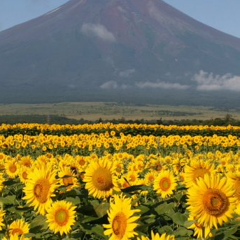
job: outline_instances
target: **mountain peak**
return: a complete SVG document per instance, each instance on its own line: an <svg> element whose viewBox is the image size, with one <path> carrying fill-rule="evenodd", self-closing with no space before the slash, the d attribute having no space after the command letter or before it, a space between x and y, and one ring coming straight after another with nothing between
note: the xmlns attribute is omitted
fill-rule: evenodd
<svg viewBox="0 0 240 240"><path fill-rule="evenodd" d="M190 91L197 91L198 83L195 78L203 73L219 76L229 74L236 76L240 74L240 39L234 37L207 26L195 20L175 9L163 1L157 0L71 0L65 4L37 18L4 31L0 33L0 53L2 57L0 61L1 68L0 77L4 100L15 101L23 101L28 95L32 101L44 101L48 99L55 101L102 100L118 101L123 96L126 101L134 101L139 98L160 100L159 93L177 90L185 91L188 97ZM133 96L124 96L129 90ZM20 89L16 95L11 93Z"/></svg>

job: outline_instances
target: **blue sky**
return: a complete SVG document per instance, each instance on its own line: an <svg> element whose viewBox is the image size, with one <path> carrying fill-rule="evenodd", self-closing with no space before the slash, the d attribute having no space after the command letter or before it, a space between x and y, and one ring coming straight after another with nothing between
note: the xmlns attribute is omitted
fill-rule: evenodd
<svg viewBox="0 0 240 240"><path fill-rule="evenodd" d="M217 29L230 34L236 36L240 38L240 16L239 12L240 8L240 0L163 0L167 3L187 14L192 17L204 23ZM0 31L6 29L15 25L31 19L43 14L55 8L68 1L69 0L0 0Z"/></svg>

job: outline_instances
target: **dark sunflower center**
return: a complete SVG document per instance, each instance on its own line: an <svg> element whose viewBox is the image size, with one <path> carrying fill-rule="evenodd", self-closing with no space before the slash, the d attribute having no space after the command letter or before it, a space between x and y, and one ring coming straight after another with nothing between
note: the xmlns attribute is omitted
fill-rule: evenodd
<svg viewBox="0 0 240 240"><path fill-rule="evenodd" d="M9 167L9 171L12 173L15 173L17 169L16 165L14 164L13 164Z"/></svg>
<svg viewBox="0 0 240 240"><path fill-rule="evenodd" d="M37 199L40 203L45 203L48 199L49 192L50 188L50 184L48 180L46 179L42 179L38 181L34 188L34 194Z"/></svg>
<svg viewBox="0 0 240 240"><path fill-rule="evenodd" d="M112 224L112 228L114 233L118 238L118 239L122 239L125 234L127 226L127 220L126 216L122 213L118 213L120 214L117 214L113 220Z"/></svg>
<svg viewBox="0 0 240 240"><path fill-rule="evenodd" d="M73 177L69 176L65 176L63 179L63 183L65 187L66 186L73 185Z"/></svg>
<svg viewBox="0 0 240 240"><path fill-rule="evenodd" d="M130 175L129 178L131 182L132 180L132 182L136 181L136 176L134 175Z"/></svg>
<svg viewBox="0 0 240 240"><path fill-rule="evenodd" d="M21 229L17 228L16 228L12 230L11 233L13 235L19 235L17 236L22 235L23 235L23 231Z"/></svg>
<svg viewBox="0 0 240 240"><path fill-rule="evenodd" d="M207 213L213 216L218 217L222 216L228 209L230 204L229 201L228 197L222 192L220 190L214 189L209 189L204 196L203 199L204 208Z"/></svg>
<svg viewBox="0 0 240 240"><path fill-rule="evenodd" d="M65 226L68 222L69 218L68 212L64 209L60 209L56 211L55 216L55 220L57 224L61 226Z"/></svg>
<svg viewBox="0 0 240 240"><path fill-rule="evenodd" d="M154 176L149 176L148 180L150 181L148 182L154 182L155 179Z"/></svg>
<svg viewBox="0 0 240 240"><path fill-rule="evenodd" d="M162 191L166 191L169 190L170 186L171 188L171 182L169 178L165 177L161 179L159 183L159 186Z"/></svg>
<svg viewBox="0 0 240 240"><path fill-rule="evenodd" d="M28 177L28 176L27 172L23 172L22 175L23 179L27 179Z"/></svg>
<svg viewBox="0 0 240 240"><path fill-rule="evenodd" d="M111 171L107 169L101 167L94 171L92 178L94 187L95 186L98 190L104 191L108 191L113 187L112 176Z"/></svg>
<svg viewBox="0 0 240 240"><path fill-rule="evenodd" d="M86 162L84 161L86 160L82 159L79 161L79 165L84 166Z"/></svg>

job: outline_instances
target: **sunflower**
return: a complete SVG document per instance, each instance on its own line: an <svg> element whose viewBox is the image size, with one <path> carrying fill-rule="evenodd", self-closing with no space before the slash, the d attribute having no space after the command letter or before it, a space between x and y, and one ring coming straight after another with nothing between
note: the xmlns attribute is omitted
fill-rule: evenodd
<svg viewBox="0 0 240 240"><path fill-rule="evenodd" d="M0 210L0 232L2 230L5 225L4 223L5 211L1 209Z"/></svg>
<svg viewBox="0 0 240 240"><path fill-rule="evenodd" d="M175 236L171 235L168 235L165 233L161 235L157 234L159 233L153 234L155 233L151 232L151 240L175 240Z"/></svg>
<svg viewBox="0 0 240 240"><path fill-rule="evenodd" d="M235 204L236 200L234 196L234 190L232 186L226 177L219 178L221 177L215 174L213 175L206 174L204 177L199 179L192 187L188 189L188 210L190 211L190 215L193 219L197 219L198 223L203 226L212 229L212 227L218 228L218 225L222 225L230 220L233 216L235 209Z"/></svg>
<svg viewBox="0 0 240 240"><path fill-rule="evenodd" d="M29 233L29 224L23 220L21 219L17 219L19 220L16 220L10 224L9 229L10 236L23 236Z"/></svg>
<svg viewBox="0 0 240 240"><path fill-rule="evenodd" d="M75 209L76 208L72 203L62 200L63 201L58 201L54 202L46 215L48 226L49 224L49 229L55 233L60 233L60 235L67 234L70 232L72 227L75 223L76 212Z"/></svg>
<svg viewBox="0 0 240 240"><path fill-rule="evenodd" d="M131 170L129 171L121 177L128 179L127 180L130 184L131 185L136 185L136 183L139 179L139 173L135 171L131 171Z"/></svg>
<svg viewBox="0 0 240 240"><path fill-rule="evenodd" d="M23 236L14 235L7 237L3 237L2 240L32 240L32 238L25 237Z"/></svg>
<svg viewBox="0 0 240 240"><path fill-rule="evenodd" d="M191 187L193 183L197 183L195 182L200 178L204 177L205 174L209 174L214 172L215 170L213 166L209 162L205 162L201 160L192 160L190 164L191 165L186 165L184 169L184 183L185 183L187 187Z"/></svg>
<svg viewBox="0 0 240 240"><path fill-rule="evenodd" d="M237 201L236 213L239 215L240 215L240 173L239 171L234 173L229 173L228 176L230 180L231 184L232 184L235 191L234 196L236 197Z"/></svg>
<svg viewBox="0 0 240 240"><path fill-rule="evenodd" d="M26 166L24 167L31 168L33 165L34 161L31 156L27 155L29 156L24 156L20 157L19 165L22 166Z"/></svg>
<svg viewBox="0 0 240 240"><path fill-rule="evenodd" d="M76 165L78 169L80 172L85 171L85 170L88 165L88 160L90 160L86 157L80 156L79 155L75 157L75 159Z"/></svg>
<svg viewBox="0 0 240 240"><path fill-rule="evenodd" d="M0 192L3 190L4 186L5 179L3 173L0 173Z"/></svg>
<svg viewBox="0 0 240 240"><path fill-rule="evenodd" d="M18 176L18 167L16 159L12 158L11 158L7 160L5 164L5 171L6 173L9 177L10 178L14 179L15 178Z"/></svg>
<svg viewBox="0 0 240 240"><path fill-rule="evenodd" d="M113 195L114 191L119 191L119 189L117 186L117 182L116 177L114 174L114 168L112 162L105 159L102 160L92 161L86 170L83 181L87 183L86 184L85 188L89 191L89 194L96 198L106 198L112 195Z"/></svg>
<svg viewBox="0 0 240 240"><path fill-rule="evenodd" d="M74 171L71 170L70 166L62 166L61 168L60 166L58 172L59 182L61 186L65 186L67 191L69 191L75 188L80 188L80 185L78 181L77 176L74 172Z"/></svg>
<svg viewBox="0 0 240 240"><path fill-rule="evenodd" d="M142 237L137 239L140 240L175 240L175 236L171 235L168 235L165 233L161 235L157 234L159 233L153 234L155 233L151 232L151 239L147 238L149 237L141 236Z"/></svg>
<svg viewBox="0 0 240 240"><path fill-rule="evenodd" d="M125 197L121 194L120 196L116 195L113 196L113 198L110 203L110 208L108 212L108 218L109 224L104 224L103 226L107 229L103 232L106 236L110 236L108 240L126 240L130 239L136 235L137 235L137 232L133 230L139 225L135 222L141 217L139 216L134 216L135 212L136 213L140 211L136 209L135 210L131 209L131 199Z"/></svg>
<svg viewBox="0 0 240 240"><path fill-rule="evenodd" d="M201 224L200 224L196 221L194 221L192 225L187 228L194 230L194 234L193 235L197 237L199 239L207 239L207 238L212 236L211 231L211 230L208 226L204 226Z"/></svg>
<svg viewBox="0 0 240 240"><path fill-rule="evenodd" d="M18 174L19 178L22 183L26 183L28 179L29 172L29 168L25 166L21 166L21 168L19 170Z"/></svg>
<svg viewBox="0 0 240 240"><path fill-rule="evenodd" d="M145 183L147 186L151 186L155 183L154 182L158 175L159 174L158 171L152 170L148 172L147 172L144 177Z"/></svg>
<svg viewBox="0 0 240 240"><path fill-rule="evenodd" d="M37 168L36 166L31 173L29 173L27 182L26 183L24 188L25 196L23 199L26 200L29 205L34 207L34 210L43 215L46 213L47 208L51 206L52 201L51 197L55 196L54 192L57 187L58 187L55 176L56 176L56 172L50 168L46 168L46 165L42 165L44 166Z"/></svg>
<svg viewBox="0 0 240 240"><path fill-rule="evenodd" d="M157 177L154 182L154 186L153 186L155 191L163 198L165 198L173 194L173 192L177 187L176 178L175 178L173 173L172 172L168 170L163 170L165 171L161 171L161 172Z"/></svg>

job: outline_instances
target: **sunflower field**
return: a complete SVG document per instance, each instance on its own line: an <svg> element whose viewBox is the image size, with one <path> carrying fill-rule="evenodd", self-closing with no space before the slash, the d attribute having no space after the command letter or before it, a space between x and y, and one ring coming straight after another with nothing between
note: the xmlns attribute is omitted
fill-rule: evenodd
<svg viewBox="0 0 240 240"><path fill-rule="evenodd" d="M29 239L54 240L103 240L107 239L114 240L180 240L203 239L229 240L240 239L240 126L191 126L132 124L124 124L100 123L99 124L65 125L30 124L0 125L0 239L7 240L25 240Z"/></svg>

